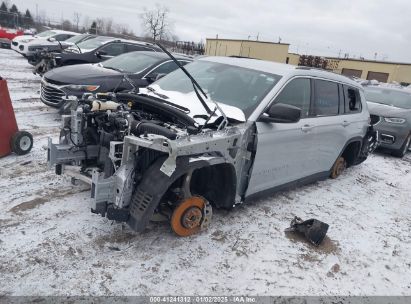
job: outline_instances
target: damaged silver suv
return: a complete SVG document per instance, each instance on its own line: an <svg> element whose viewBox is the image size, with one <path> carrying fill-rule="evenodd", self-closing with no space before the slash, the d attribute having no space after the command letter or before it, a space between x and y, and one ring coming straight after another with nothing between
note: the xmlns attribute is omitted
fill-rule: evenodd
<svg viewBox="0 0 411 304"><path fill-rule="evenodd" d="M324 71L250 59L219 57L204 57L164 77L140 92L82 98L69 116L64 116L59 145L49 140L48 159L50 165L56 165L56 174L65 173L91 184L92 212L120 222L126 222L134 231L143 231L150 220L159 218L170 221L173 231L180 236L187 236L198 232L210 223L213 207L229 209L248 200L280 190L330 177L336 178L346 166L356 165L366 159L372 143L373 134L369 115L361 87L347 78Z"/></svg>

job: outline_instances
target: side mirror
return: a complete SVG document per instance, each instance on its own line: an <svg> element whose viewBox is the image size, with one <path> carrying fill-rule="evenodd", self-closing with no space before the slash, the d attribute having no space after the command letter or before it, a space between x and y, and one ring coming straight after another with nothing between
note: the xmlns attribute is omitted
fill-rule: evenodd
<svg viewBox="0 0 411 304"><path fill-rule="evenodd" d="M108 54L104 51L96 51L95 53L96 57L100 58L105 55L106 55Z"/></svg>
<svg viewBox="0 0 411 304"><path fill-rule="evenodd" d="M263 122L286 123L293 123L298 122L301 118L301 109L297 107L280 103L278 103L270 106L270 107L259 119L259 121Z"/></svg>
<svg viewBox="0 0 411 304"><path fill-rule="evenodd" d="M47 39L49 42L53 42L57 41L56 38L52 37L51 37Z"/></svg>

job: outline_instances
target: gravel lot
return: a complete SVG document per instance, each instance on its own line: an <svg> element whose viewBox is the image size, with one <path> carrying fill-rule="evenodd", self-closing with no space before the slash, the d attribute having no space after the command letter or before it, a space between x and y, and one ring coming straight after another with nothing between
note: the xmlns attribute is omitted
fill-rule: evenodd
<svg viewBox="0 0 411 304"><path fill-rule="evenodd" d="M176 238L167 223L151 223L144 234L135 233L126 227L90 213L88 188L84 185L73 186L68 178L59 177L47 168L45 147L49 136L56 140L60 118L56 111L42 104L39 99L39 78L31 73L31 68L24 58L9 50L0 50L0 75L7 79L19 126L34 134L35 144L32 152L25 156L8 156L0 160L0 295L223 295L245 294L250 295L411 295L411 153L402 160L378 153L359 166L347 170L339 179L320 182L241 206L231 212L215 211L211 227L199 235L187 238ZM320 247L316 248L299 239L287 237L283 232L295 215L308 219L314 217L330 224L329 235Z"/></svg>

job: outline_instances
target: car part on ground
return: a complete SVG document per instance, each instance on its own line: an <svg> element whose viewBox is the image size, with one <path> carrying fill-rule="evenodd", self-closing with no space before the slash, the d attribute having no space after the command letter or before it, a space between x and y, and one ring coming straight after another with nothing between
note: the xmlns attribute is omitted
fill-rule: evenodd
<svg viewBox="0 0 411 304"><path fill-rule="evenodd" d="M40 97L43 103L53 107L61 108L66 104L65 100L67 96L74 96L79 98L86 93L115 92L124 92L148 86L162 75L163 76L179 68L167 55L161 52L136 51L120 55L98 64L85 64L73 66L68 66L54 69L46 73L43 78L41 84L41 92ZM183 65L193 61L189 56L177 56L178 61Z"/></svg>
<svg viewBox="0 0 411 304"><path fill-rule="evenodd" d="M329 225L316 219L311 219L304 221L300 217L295 216L295 218L291 222L290 227L285 230L286 233L298 233L302 235L311 243L316 246L318 246L321 244L325 237L329 227Z"/></svg>
<svg viewBox="0 0 411 304"><path fill-rule="evenodd" d="M5 156L13 152L19 155L23 155L29 153L32 148L33 144L33 139L32 135L28 132L24 131L19 131L9 93L6 80L5 80L0 77L0 157Z"/></svg>
<svg viewBox="0 0 411 304"><path fill-rule="evenodd" d="M60 142L56 144L49 140L48 149L48 164L55 167L57 174L68 174L91 184L92 212L120 222L126 222L134 231L143 231L152 217L161 217L169 220L174 231L180 235L189 235L198 231L208 223L212 212L210 207L228 209L257 197L329 177L336 159L343 158L348 168L364 161L374 146L375 132L369 124L370 118L360 87L344 77L325 72L248 59L209 57L197 60L186 66L186 72L178 70L157 81L147 89L141 89L138 94L115 93L96 96L89 94L78 100L70 115L63 115ZM316 109L309 106L319 102L313 97L326 92L329 101L334 99L335 105L320 102ZM354 101L339 94L344 90L355 97ZM194 85L185 72L197 80L198 86ZM338 113L324 117L331 108ZM202 101L198 96L200 87L204 94ZM294 104L302 96L305 104ZM313 87L315 94L308 92Z"/></svg>
<svg viewBox="0 0 411 304"><path fill-rule="evenodd" d="M52 53L45 54L40 63L35 66L33 72L36 74L42 75L53 68L71 65L90 63L98 63L122 54L135 51L148 51L157 52L162 50L155 45L150 43L140 41L120 39L106 36L99 36L85 41L84 41L66 49L59 53Z"/></svg>

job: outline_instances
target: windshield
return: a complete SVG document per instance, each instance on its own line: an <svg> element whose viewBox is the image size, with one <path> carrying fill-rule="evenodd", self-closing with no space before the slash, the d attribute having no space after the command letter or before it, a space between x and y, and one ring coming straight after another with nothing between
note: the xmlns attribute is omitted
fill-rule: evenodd
<svg viewBox="0 0 411 304"><path fill-rule="evenodd" d="M109 37L96 37L96 38L84 41L78 44L78 47L82 49L95 49L109 41L113 40L113 38Z"/></svg>
<svg viewBox="0 0 411 304"><path fill-rule="evenodd" d="M42 32L36 35L39 37L46 37L51 36L57 33L54 31L45 31L43 32Z"/></svg>
<svg viewBox="0 0 411 304"><path fill-rule="evenodd" d="M77 43L86 37L88 35L76 35L64 41L67 42L75 44Z"/></svg>
<svg viewBox="0 0 411 304"><path fill-rule="evenodd" d="M392 106L405 109L411 109L411 93L407 92L403 92L395 90L377 87L373 88L369 87L365 88L365 92L366 100L370 102L373 102Z"/></svg>
<svg viewBox="0 0 411 304"><path fill-rule="evenodd" d="M274 86L281 77L277 75L226 64L211 62L203 60L199 60L185 66L188 71L204 90L209 98L217 102L236 107L242 110L247 119L259 103ZM163 90L168 91L176 91L185 94L193 92L193 86L190 80L181 70L178 70L154 83Z"/></svg>
<svg viewBox="0 0 411 304"><path fill-rule="evenodd" d="M155 57L139 52L132 52L130 53L126 53L108 60L102 63L102 67L123 71L121 72L134 73L140 72L154 64L162 58Z"/></svg>

